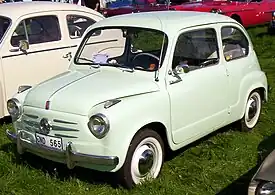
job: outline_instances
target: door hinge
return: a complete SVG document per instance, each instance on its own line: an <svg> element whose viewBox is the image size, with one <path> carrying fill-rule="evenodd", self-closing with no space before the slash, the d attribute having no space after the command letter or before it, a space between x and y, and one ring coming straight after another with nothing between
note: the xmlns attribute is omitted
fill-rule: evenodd
<svg viewBox="0 0 275 195"><path fill-rule="evenodd" d="M226 71L226 75L229 76L229 72L227 68Z"/></svg>

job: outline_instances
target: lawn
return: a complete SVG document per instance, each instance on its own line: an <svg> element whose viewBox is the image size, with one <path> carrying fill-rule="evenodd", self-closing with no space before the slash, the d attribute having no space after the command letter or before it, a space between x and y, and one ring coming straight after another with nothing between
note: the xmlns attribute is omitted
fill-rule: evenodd
<svg viewBox="0 0 275 195"><path fill-rule="evenodd" d="M54 163L29 154L24 155L23 159L15 154L15 147L8 140L5 136L5 128L11 128L11 124L5 124L1 127L0 136L0 193L7 195L9 194L18 195L24 194L29 195L51 194L66 195L74 194L81 195L87 194L92 195L113 194L139 194L173 194L177 195L188 194L188 195L195 194L201 195L214 194L222 195L227 194L241 195L247 193L247 186L251 177L255 172L259 164L263 159L275 146L275 129L273 129L275 118L275 106L274 102L275 94L274 90L269 96L269 103L265 105L259 123L253 132L249 133L240 132L236 129L228 128L224 128L189 146L177 152L172 153L164 164L160 177L152 183L137 187L130 191L124 189L119 187L113 187L114 179L113 174L102 173L80 168L73 170L67 170L65 165ZM265 35L266 27L250 28L249 32L251 36L262 67L267 73L269 82L271 87L275 88L275 36Z"/></svg>

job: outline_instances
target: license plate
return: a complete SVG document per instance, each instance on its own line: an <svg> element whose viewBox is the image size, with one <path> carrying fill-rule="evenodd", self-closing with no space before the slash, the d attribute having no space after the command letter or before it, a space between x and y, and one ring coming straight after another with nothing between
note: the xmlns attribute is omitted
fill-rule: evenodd
<svg viewBox="0 0 275 195"><path fill-rule="evenodd" d="M44 135L37 133L36 134L36 143L40 145L45 146L47 147L56 149L61 150L63 149L62 138L60 138L49 136Z"/></svg>

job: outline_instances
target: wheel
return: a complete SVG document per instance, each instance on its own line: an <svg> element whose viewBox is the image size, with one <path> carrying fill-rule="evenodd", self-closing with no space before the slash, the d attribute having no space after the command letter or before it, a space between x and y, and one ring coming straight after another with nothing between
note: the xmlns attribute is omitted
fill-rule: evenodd
<svg viewBox="0 0 275 195"><path fill-rule="evenodd" d="M275 30L270 24L267 28L268 35L269 34L274 35L275 34Z"/></svg>
<svg viewBox="0 0 275 195"><path fill-rule="evenodd" d="M241 130L244 131L251 131L256 125L259 119L261 111L262 103L262 101L260 93L257 89L250 94L246 104L245 111L243 118L241 120Z"/></svg>
<svg viewBox="0 0 275 195"><path fill-rule="evenodd" d="M143 183L145 181L151 180L157 178L161 170L163 164L164 154L164 145L162 140L159 134L154 131L150 129L143 129L135 135L129 147L125 161L123 166L118 172L118 178L124 187L131 188L135 185Z"/></svg>

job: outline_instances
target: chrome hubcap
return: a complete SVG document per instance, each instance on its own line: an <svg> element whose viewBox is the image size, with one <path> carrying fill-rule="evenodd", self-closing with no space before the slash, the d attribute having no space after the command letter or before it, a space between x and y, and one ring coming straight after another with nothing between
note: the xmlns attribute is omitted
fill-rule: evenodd
<svg viewBox="0 0 275 195"><path fill-rule="evenodd" d="M131 162L131 174L134 184L138 184L144 181L149 180L156 178L159 174L162 165L163 159L163 154L162 147L158 141L158 140L152 137L147 137L139 143L139 144L136 148L133 154Z"/></svg>
<svg viewBox="0 0 275 195"><path fill-rule="evenodd" d="M151 148L148 148L148 149L144 151L141 155L139 159L138 166L139 171L141 175L142 176L146 176L144 175L148 174L152 167L154 162L154 154Z"/></svg>
<svg viewBox="0 0 275 195"><path fill-rule="evenodd" d="M249 106L248 115L248 119L249 121L254 118L258 110L257 101L258 101L257 98L253 97L249 100Z"/></svg>

